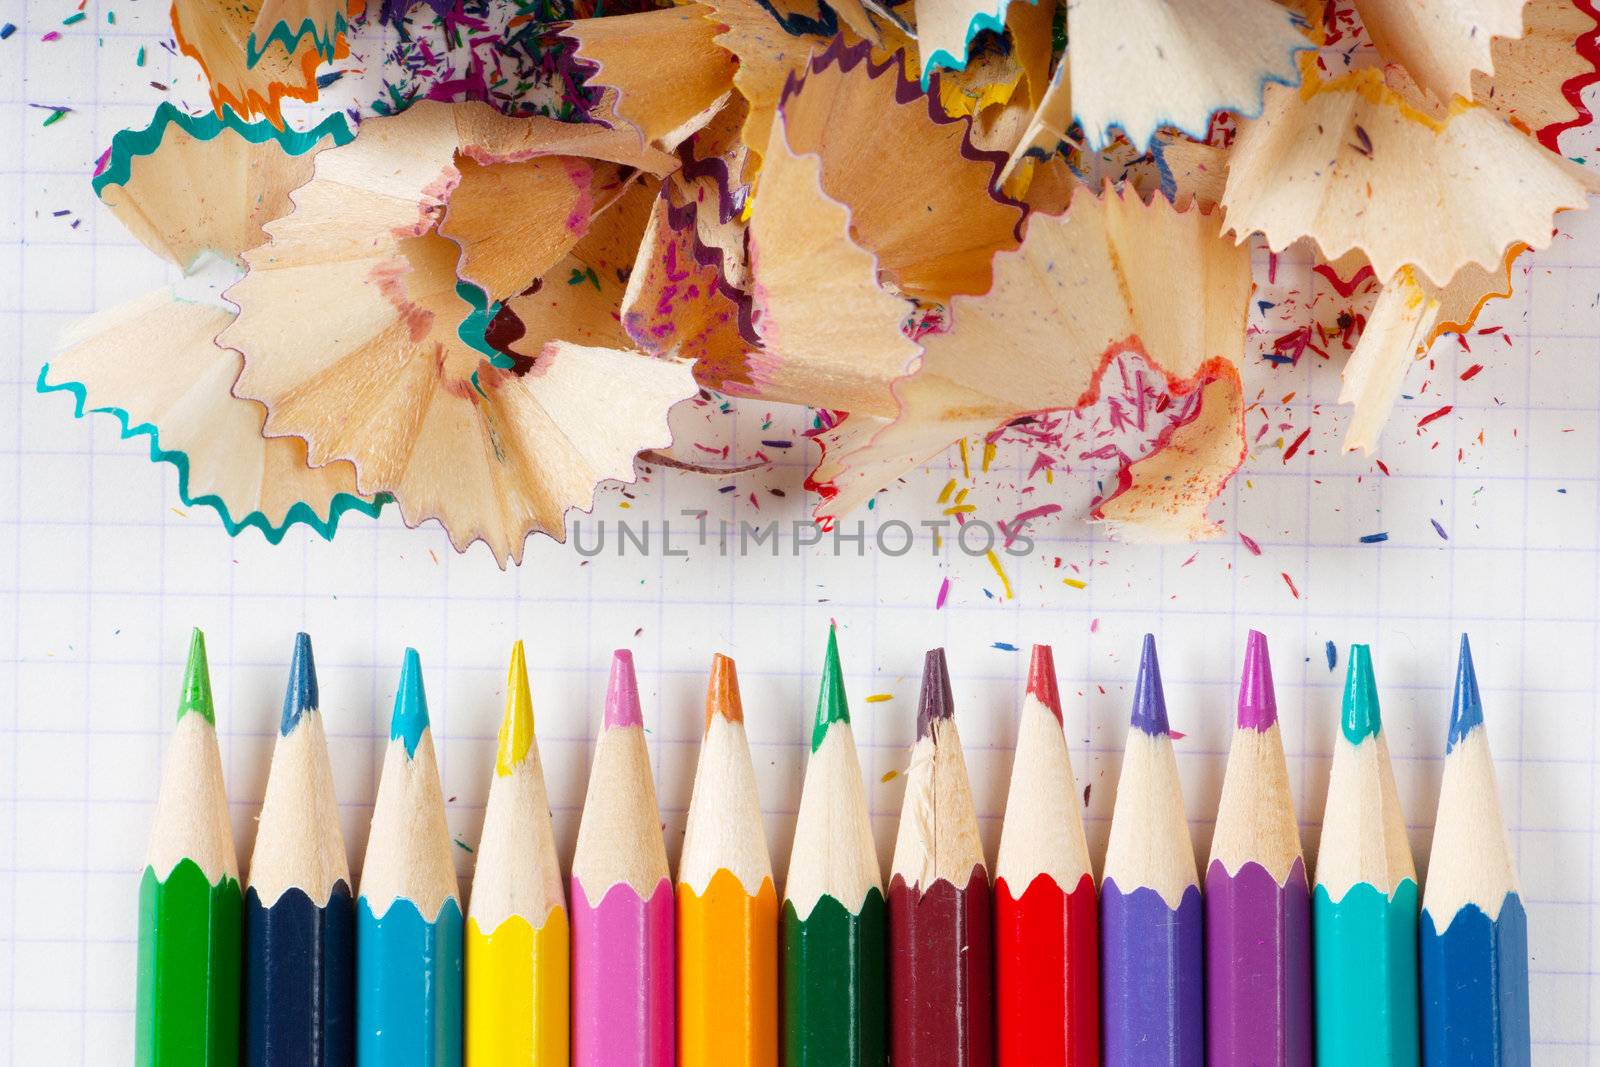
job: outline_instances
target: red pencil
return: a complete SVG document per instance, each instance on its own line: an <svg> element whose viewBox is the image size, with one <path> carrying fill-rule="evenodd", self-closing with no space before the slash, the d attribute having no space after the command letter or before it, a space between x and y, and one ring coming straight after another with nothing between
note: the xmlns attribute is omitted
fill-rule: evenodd
<svg viewBox="0 0 1600 1067"><path fill-rule="evenodd" d="M1097 902L1079 801L1062 723L1059 697L1050 646L1035 645L1016 744L1016 753L996 867L995 894L995 947L997 1062L1004 1067L1055 1065L1099 1067Z"/></svg>

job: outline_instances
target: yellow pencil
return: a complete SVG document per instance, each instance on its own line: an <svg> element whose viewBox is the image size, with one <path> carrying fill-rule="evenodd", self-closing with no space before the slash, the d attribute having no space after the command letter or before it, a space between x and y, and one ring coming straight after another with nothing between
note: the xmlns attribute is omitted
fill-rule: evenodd
<svg viewBox="0 0 1600 1067"><path fill-rule="evenodd" d="M466 1063L471 1067L495 1065L567 1065L569 1052L569 932L563 885L554 842L547 794L534 734L534 721L521 641L513 646L507 685L507 697L468 915L466 942Z"/></svg>
<svg viewBox="0 0 1600 1067"><path fill-rule="evenodd" d="M735 668L731 658L715 656L708 688L705 730L691 799L677 887L679 958L679 1064L683 1067L766 1067L777 1064L777 900L745 730Z"/></svg>

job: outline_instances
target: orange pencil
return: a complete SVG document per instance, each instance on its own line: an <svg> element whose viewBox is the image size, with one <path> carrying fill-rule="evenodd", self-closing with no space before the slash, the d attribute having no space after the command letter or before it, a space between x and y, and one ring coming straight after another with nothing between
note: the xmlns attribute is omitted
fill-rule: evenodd
<svg viewBox="0 0 1600 1067"><path fill-rule="evenodd" d="M677 889L679 960L678 1062L685 1067L766 1067L777 1064L777 899L746 735L734 661L720 654L714 657L707 695L705 728L689 810Z"/></svg>

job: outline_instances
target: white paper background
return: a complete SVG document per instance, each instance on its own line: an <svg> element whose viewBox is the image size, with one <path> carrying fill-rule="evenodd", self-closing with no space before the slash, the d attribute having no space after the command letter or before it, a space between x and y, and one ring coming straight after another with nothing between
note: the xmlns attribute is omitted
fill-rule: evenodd
<svg viewBox="0 0 1600 1067"><path fill-rule="evenodd" d="M1428 395L1401 404L1384 438L1385 477L1370 460L1341 457L1336 364L1251 365L1246 379L1295 429L1316 428L1289 464L1271 431L1215 511L1228 531L1213 544L1164 548L1118 546L1078 520L1094 485L1066 475L991 513L1000 518L1053 499L1067 512L1031 527L1041 554L1007 564L1011 599L986 561L934 555L926 539L904 558L815 550L734 560L698 547L689 558L580 558L568 548L535 541L522 568L501 573L481 547L457 557L438 528L406 531L391 507L380 522L350 516L332 544L298 530L274 548L253 533L229 540L209 510L180 506L173 468L154 465L104 417L74 422L64 395L37 396L33 382L64 324L153 287L164 272L94 201L87 175L115 129L146 124L160 81L197 103L197 68L163 51L165 5L90 3L86 23L62 29L69 4L5 2L0 17L20 27L0 48L0 534L0 1053L18 1064L126 1063L130 1044L136 885L190 626L207 630L240 857L247 862L294 631L313 634L348 846L358 870L402 647L421 650L454 834L469 847L478 837L510 641L524 638L560 846L570 856L611 648L636 650L670 853L677 855L696 752L704 671L713 650L737 656L776 868L784 869L828 620L836 619L885 864L901 797L900 769L911 737L921 652L946 645L986 841L994 855L1028 643L1053 642L1096 862L1104 847L1140 634L1158 635L1198 855L1208 850L1244 633L1252 625L1271 635L1298 810L1313 857L1348 641L1373 642L1396 768L1420 868L1426 865L1458 632L1471 630L1531 921L1536 1063L1587 1064L1600 1050L1597 733L1600 495L1600 217L1568 216L1553 249L1532 258L1516 299L1486 313L1507 334L1436 345ZM623 497L608 490L595 517L689 522L679 509L708 509L711 519L801 519L806 448L794 447L774 471L733 481L668 471ZM935 519L954 457L883 499L871 518ZM751 436L791 438L801 412L707 422L699 436L747 452ZM77 108L48 129L33 102ZM1418 417L1452 401L1454 412L1417 433ZM973 496L1013 497L998 474ZM1323 646L1340 645L1339 670L1328 671ZM1465 384L1456 376L1475 361L1488 368ZM948 604L933 610L940 581L950 578ZM1233 531L1253 536L1263 555L1249 554Z"/></svg>

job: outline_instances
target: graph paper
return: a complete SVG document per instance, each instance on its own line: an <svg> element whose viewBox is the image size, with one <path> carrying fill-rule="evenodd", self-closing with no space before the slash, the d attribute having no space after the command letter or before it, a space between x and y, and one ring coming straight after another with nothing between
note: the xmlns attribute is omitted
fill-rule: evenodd
<svg viewBox="0 0 1600 1067"><path fill-rule="evenodd" d="M1418 866L1426 871L1458 633L1472 634L1505 809L1529 911L1535 1063L1582 1064L1600 1061L1600 785L1600 305L1600 217L1565 215L1553 248L1519 261L1516 298L1492 307L1465 345L1446 337L1412 372L1377 459L1340 454L1339 357L1247 366L1246 399L1257 403L1250 460L1213 510L1222 536L1191 547L1118 544L1081 519L1106 473L1090 464L1047 483L1002 449L982 473L952 451L885 495L863 517L867 539L884 523L946 519L942 488L957 479L1000 518L1049 502L1063 510L1029 525L1035 552L991 561L924 532L902 556L830 541L797 549L791 536L744 556L693 536L700 523L792 521L807 514L805 412L748 405L731 418L711 406L679 413L680 443L715 462L763 453L773 466L735 478L652 468L638 486L604 491L582 534L592 548L601 521L653 522L652 552L581 556L571 547L533 541L522 566L502 573L482 546L457 556L437 526L407 531L391 507L376 521L352 514L331 543L299 529L272 547L252 532L230 540L210 511L181 503L175 474L103 417L73 420L68 399L36 394L33 383L67 323L160 285L164 270L95 203L87 176L116 129L144 125L158 100L204 105L198 67L172 55L164 2L74 4L5 0L0 19L18 27L0 46L0 432L0 980L0 1057L18 1064L127 1063L131 1045L137 884L191 626L206 629L237 848L247 866L295 631L313 635L347 848L358 873L403 648L421 651L463 892L469 891L512 640L525 640L541 746L563 861L570 861L611 649L635 649L670 856L680 848L712 652L736 656L776 872L785 871L828 623L837 623L877 839L886 866L902 794L922 651L945 645L986 846L995 855L1029 644L1053 644L1093 856L1103 858L1141 634L1157 634L1197 857L1208 855L1245 632L1255 626L1270 636L1298 817L1314 862L1348 643L1372 642L1391 747ZM363 36L330 96L375 96L384 42ZM1308 264L1289 257L1257 267L1288 287L1310 288Z"/></svg>

